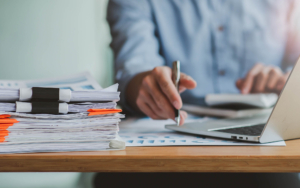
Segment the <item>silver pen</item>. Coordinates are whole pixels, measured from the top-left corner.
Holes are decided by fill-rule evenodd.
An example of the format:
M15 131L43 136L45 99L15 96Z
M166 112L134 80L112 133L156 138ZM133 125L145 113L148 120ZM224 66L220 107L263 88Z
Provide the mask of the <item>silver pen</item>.
M174 61L172 65L172 80L179 94L179 88L180 72L180 61ZM180 123L180 110L179 110L174 107L175 115L175 120L177 124L178 127Z

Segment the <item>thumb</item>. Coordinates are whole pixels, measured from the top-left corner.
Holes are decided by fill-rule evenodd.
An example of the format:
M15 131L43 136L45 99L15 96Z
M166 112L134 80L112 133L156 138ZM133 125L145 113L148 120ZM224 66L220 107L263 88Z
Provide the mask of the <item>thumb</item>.
M194 89L197 85L196 81L191 77L183 73L181 73L180 78L180 84L179 84L181 88L192 89Z

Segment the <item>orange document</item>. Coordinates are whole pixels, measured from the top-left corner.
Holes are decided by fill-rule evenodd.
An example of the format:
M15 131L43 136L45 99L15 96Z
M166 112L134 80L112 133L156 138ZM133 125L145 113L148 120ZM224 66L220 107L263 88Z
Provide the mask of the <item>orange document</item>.
M101 115L116 113L122 112L122 110L120 109L89 109L88 112L90 112L88 116Z
M0 131L3 130L5 130L9 128L9 127L13 125L13 123L9 123L11 124L0 124Z
M0 125L3 124L9 124L14 123L18 123L20 122L15 119L12 119L6 118L4 119L0 119Z
M5 114L1 115L0 114L0 119L8 118L12 116L11 115Z

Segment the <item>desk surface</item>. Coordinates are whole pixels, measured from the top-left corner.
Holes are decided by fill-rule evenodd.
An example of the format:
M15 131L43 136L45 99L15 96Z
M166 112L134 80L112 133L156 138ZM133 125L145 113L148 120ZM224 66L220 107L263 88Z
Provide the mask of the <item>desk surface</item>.
M0 171L5 172L101 172L300 172L300 140L286 141L287 147L269 146L201 146L167 147L127 147L126 150L118 151L77 152L51 153L23 154L12 154L0 155Z

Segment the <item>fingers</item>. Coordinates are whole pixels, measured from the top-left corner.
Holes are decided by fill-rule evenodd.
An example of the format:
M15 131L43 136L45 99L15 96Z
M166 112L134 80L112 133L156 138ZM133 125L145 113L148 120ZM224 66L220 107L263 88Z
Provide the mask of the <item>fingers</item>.
M280 78L278 81L278 82L275 88L276 88L275 91L275 93L276 91L278 95L280 92L284 87L286 80L284 78Z
M185 120L188 116L187 112L181 110L180 113L180 125L183 125L185 121Z
M278 93L282 90L287 79L289 75L289 72L285 75L283 74L281 69L279 67L265 66L261 64L256 64L248 73L245 79L241 79L237 80L236 84L237 88L241 90L241 93L245 94L252 93L263 93L274 92Z
M153 69L153 73L155 78L157 82L164 94L168 99L171 104L177 109L180 109L182 106L182 101L180 96L173 82L172 83L172 78L171 69L169 68L161 67L157 67Z
M244 80L240 79L236 81L236 86L240 91L242 89L243 81Z
M241 93L246 94L250 93L252 89L254 82L254 80L257 74L263 69L263 65L259 63L260 64L256 64L248 73L241 87Z
M282 71L277 67L274 67L274 69L273 67L271 71L270 69L269 76L267 83L267 89L268 91L272 91L277 90L276 87L279 81L283 75Z
M194 89L197 85L196 81L189 76L183 73L181 73L179 85L179 93L181 93L185 91L187 89Z
M252 89L252 92L255 93L262 93L266 92L266 87L269 76L269 73L271 69L271 67L263 67L260 71L255 77L254 82Z
M179 85L179 93L180 93L184 92L187 88L183 86Z
M175 120L175 115L174 108L180 109L182 105L182 101L180 96L172 80L172 70L168 67L157 67L151 71L145 72L140 78L138 83L140 83L135 86L139 88L138 89L137 96L135 102L137 106L143 113L147 115L153 119L171 119ZM196 83L191 77L181 73L179 91L182 92L187 89L191 89L196 87ZM184 111L180 111L181 120L180 124L182 125L187 117L187 113Z
M156 104L153 98L152 97L146 90L142 89L139 91L140 99L149 106L152 111L156 116L157 117L161 119L164 119L169 117L164 113L163 112ZM154 118L152 119L156 119L158 118Z
M160 109L161 115L162 117L167 118L174 119L175 117L174 109L173 108L171 104L167 98L158 86L154 77L150 75L146 76L148 77L145 77L142 84L143 84L143 88L151 95L154 101L154 105L155 105Z
M283 88L284 88L285 84L286 83L291 72L290 71L286 73L279 79L278 80L276 87L276 88L278 95Z
M137 105L143 113L149 116L150 118L155 119L159 119L159 118L151 109L143 100L139 99L138 98L136 102L137 104Z
M191 77L183 73L181 73L180 78L180 87L185 87L187 89L194 89L197 85L196 81Z

